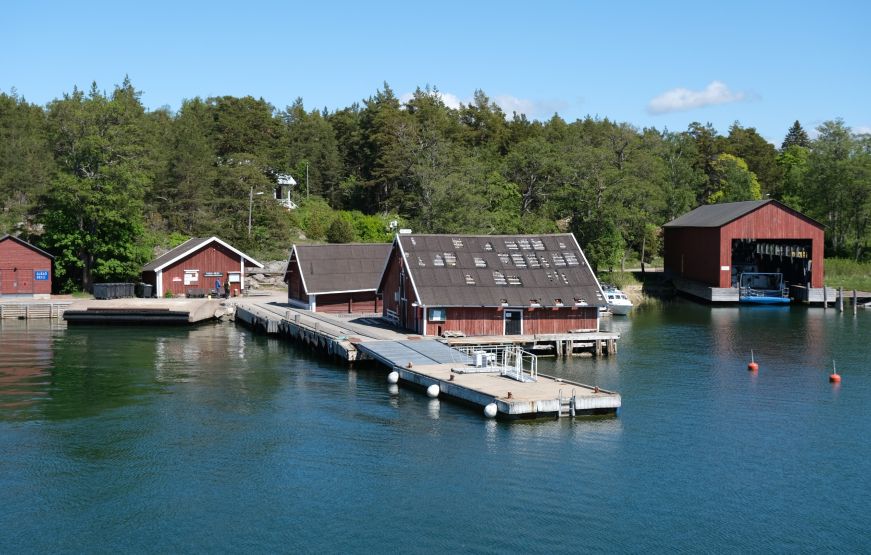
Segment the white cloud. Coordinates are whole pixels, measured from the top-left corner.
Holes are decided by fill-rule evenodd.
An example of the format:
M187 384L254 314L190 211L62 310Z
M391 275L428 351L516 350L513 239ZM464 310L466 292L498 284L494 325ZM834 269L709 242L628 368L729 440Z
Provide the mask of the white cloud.
M515 112L519 114L524 114L531 118L540 117L550 117L554 113L565 109L569 106L568 102L557 100L535 100L518 98L510 95L500 95L492 98L493 103L501 108L507 118L511 118ZM455 94L438 91L431 93L437 95L448 108L459 109L462 104L469 105L474 101L474 97L461 98ZM413 93L405 93L399 96L400 102L404 104L408 102L414 97Z
M443 103L449 108L454 109L459 109L462 101L467 103L470 101L464 101L460 99L455 95L450 93L446 93L439 91L434 91L429 93L430 95L434 95L440 98ZM402 104L406 104L414 98L414 93L405 93L400 95L399 99Z
M652 99L648 105L648 112L655 114L689 110L706 106L738 102L748 99L748 94L740 91L733 91L725 84L719 81L713 81L700 91L695 91L683 88L672 89Z
M522 114L531 115L536 112L536 105L534 101L527 99L522 99L508 95L500 95L493 99L494 103L500 107L506 115L510 117L515 112Z

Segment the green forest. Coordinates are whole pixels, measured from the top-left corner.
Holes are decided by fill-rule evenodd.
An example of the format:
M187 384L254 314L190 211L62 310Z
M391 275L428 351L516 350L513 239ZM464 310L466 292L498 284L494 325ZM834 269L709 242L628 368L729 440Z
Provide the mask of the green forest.
M141 266L155 255L155 248L169 248L192 236L217 235L261 260L285 258L293 241L389 241L391 220L420 233L527 233L572 230L595 267L618 267L628 256L649 259L659 253L662 224L701 204L767 198L777 199L826 225L827 255L866 261L871 221L871 136L854 134L840 119L819 124L812 140L797 120L788 130L779 148L737 121L723 134L709 124L693 123L684 130L639 129L630 124L592 116L569 122L555 115L545 122L505 113L482 91L457 109L445 106L435 88L421 88L405 103L386 84L365 100L335 111L306 108L301 98L280 110L262 98L225 96L184 100L178 110L145 108L139 92L127 78L108 93L94 84L88 92L75 89L41 107L12 92L0 94L0 234L15 234L56 255L55 286L63 291L88 290L93 282L137 280ZM289 211L273 198L279 178L290 174L298 184L290 191L297 208Z

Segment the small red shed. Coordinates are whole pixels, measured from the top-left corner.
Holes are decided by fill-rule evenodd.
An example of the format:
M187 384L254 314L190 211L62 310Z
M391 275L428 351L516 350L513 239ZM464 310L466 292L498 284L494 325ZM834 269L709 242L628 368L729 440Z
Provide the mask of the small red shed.
M262 264L215 236L207 238L192 238L145 265L142 272L142 282L153 285L156 297L162 297L169 293L175 296L201 296L205 294L223 294L223 291L214 291L219 282L222 289L226 282L230 283L231 295L240 295L245 287L245 275L246 267L264 268Z
M0 296L11 296L40 298L45 299L50 298L52 283L52 269L54 257L50 254L23 240L10 235L0 236Z
M584 331L599 331L599 308L607 305L604 294L573 234L490 236L398 234L395 239L378 289L383 296L383 313L385 318L418 334L434 336L455 332L470 336L556 334Z
M776 200L760 200L702 206L664 225L664 269L673 277L710 288L731 289L737 287L739 277L742 272L781 272L786 283L810 288L822 288L824 272L824 226L810 218Z
M389 243L374 244L350 244L294 245L288 263L284 279L288 286L288 303L316 312L341 313L378 313L381 309L378 296L376 292L384 265L391 248Z

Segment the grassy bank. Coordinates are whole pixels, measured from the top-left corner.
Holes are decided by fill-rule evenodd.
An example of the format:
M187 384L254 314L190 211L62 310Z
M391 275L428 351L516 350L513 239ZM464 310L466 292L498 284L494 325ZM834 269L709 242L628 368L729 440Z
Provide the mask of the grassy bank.
M871 291L871 263L859 263L849 259L831 258L825 259L825 282L828 287L842 287L847 291L853 290L866 291Z

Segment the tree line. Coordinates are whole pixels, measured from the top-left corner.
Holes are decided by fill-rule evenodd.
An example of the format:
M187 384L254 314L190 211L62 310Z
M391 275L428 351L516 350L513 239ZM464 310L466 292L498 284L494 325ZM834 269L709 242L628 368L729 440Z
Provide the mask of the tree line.
M522 114L507 115L481 90L457 109L446 106L435 88L419 89L403 103L386 84L367 99L340 110L305 109L302 98L280 110L261 98L227 96L184 100L178 110L144 108L140 92L126 79L107 94L94 84L88 92L75 89L41 107L28 102L14 91L0 95L0 232L19 235L56 255L56 281L63 290L88 289L93 282L135 279L143 263L153 257L155 247L169 248L191 236L218 235L256 256L282 259L295 239L384 241L391 237L389 222L431 233L527 233L571 230L594 265L614 267L630 253L648 259L659 252L660 225L701 204L767 198L780 200L826 225L827 253L866 259L871 219L871 137L856 134L839 119L821 124L812 140L796 120L778 149L752 128L735 122L724 136L708 124L692 123L683 131L657 130L590 116L569 123L556 115L545 121L531 120ZM298 209L288 210L273 199L273 192L283 175L292 175L298 184L291 192Z

